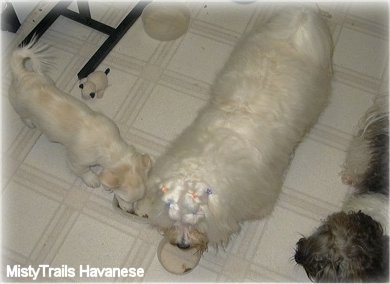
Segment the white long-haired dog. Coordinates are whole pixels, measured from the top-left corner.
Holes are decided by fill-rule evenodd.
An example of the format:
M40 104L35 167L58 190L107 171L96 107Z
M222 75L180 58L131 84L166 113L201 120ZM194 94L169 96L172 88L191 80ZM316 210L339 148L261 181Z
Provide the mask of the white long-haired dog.
M46 64L50 64L45 46L37 44L32 40L29 44L13 51L10 60L10 65L13 77L9 90L9 99L15 110L26 125L31 128L36 127L52 141L65 145L69 168L90 187L97 187L101 184L112 190L122 199L131 202L140 198L144 195L146 176L152 164L148 155L137 153L134 147L126 143L121 137L118 129L114 122L104 115L91 110L87 105L58 89L55 84L48 76L44 75L43 70ZM95 174L90 167L98 165L103 168L99 175ZM30 67L26 62L31 61Z
M164 231L171 243L181 248L197 247L200 251L204 251L208 245L226 245L233 233L239 232L241 222L262 217L271 211L281 189L284 175L294 149L308 130L312 126L327 103L330 91L332 43L328 28L320 16L312 10L294 7L280 12L262 27L251 34L236 48L214 84L210 103L199 114L195 121L176 139L166 153L158 159L147 181L146 196L135 204L135 213L141 216L147 214L151 223Z
M389 278L388 264L389 244L388 233L389 221L389 136L388 95L379 98L361 119L358 125L358 130L350 145L342 173L342 181L354 187L356 191L346 200L341 211L332 214L316 229L314 233L306 238L302 238L298 241L295 256L296 262L303 266L311 280L319 282L388 282Z

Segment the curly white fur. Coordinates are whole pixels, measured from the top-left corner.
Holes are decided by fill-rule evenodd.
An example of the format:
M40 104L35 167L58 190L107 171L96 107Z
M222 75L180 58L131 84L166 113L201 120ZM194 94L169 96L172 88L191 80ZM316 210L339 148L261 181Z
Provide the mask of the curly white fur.
M327 26L316 12L305 8L293 8L283 10L262 27L257 29L239 44L220 74L212 89L211 101L199 114L195 121L173 143L166 153L157 160L148 180L146 196L135 205L136 213L140 215L148 215L151 223L165 230L172 243L182 248L197 246L203 251L209 243L213 245L226 244L232 234L240 231L240 223L246 220L263 217L271 211L282 187L284 175L294 149L308 130L312 126L327 103L330 90L332 43Z

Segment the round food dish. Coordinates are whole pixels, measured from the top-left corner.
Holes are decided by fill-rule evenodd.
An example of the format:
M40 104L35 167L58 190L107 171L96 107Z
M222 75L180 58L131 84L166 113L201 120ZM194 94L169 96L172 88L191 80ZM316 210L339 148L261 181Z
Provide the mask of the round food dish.
M157 40L164 41L168 41L176 39L183 35L187 30L189 26L190 20L190 13L188 9L185 5L178 3L163 3L155 2L148 5L144 10L141 16L145 32L152 38Z
M169 272L174 274L181 275L186 274L190 272L197 266L199 262L201 257L201 253L195 248L181 249L174 245L170 244L168 239L164 238L160 243L158 249L158 258L163 267Z

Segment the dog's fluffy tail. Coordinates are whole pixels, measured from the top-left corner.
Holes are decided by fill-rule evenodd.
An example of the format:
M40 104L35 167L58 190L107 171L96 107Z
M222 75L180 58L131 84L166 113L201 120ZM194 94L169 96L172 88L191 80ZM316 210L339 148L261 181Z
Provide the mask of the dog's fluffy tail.
M268 24L268 28L271 37L278 38L285 40L289 40L294 47L301 53L307 56L311 61L325 69L329 69L331 71L332 62L333 45L331 35L328 27L320 12L311 7L301 7L289 7L281 9L272 19Z
M298 13L298 14L294 20L299 21L300 24L294 37L294 43L297 49L309 56L313 60L320 64L324 68L331 68L331 62L333 50L333 45L331 35L327 25L319 13L311 9L307 8Z
M25 72L35 72L41 74L44 72L46 66L50 64L48 55L44 52L47 48L47 45L37 44L37 38L33 37L31 41L27 44L14 50L11 55L10 60L10 64L13 75L19 75ZM26 65L27 60L31 60L31 65Z

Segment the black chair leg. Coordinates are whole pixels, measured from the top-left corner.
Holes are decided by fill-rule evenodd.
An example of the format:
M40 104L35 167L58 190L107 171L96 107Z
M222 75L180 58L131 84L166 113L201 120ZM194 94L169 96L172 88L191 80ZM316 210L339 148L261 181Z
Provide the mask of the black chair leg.
M14 8L12 4L8 2L5 2L5 6L1 14L1 29L2 31L6 31L14 33L16 33L20 26L21 25L17 16Z
M96 52L78 74L78 78L81 79L86 77L98 67L99 65L110 52L129 29L141 15L143 10L149 2L139 2L132 10L123 20L111 35L106 40L103 44Z
M67 8L72 1L59 1L52 9L37 25L18 46L22 46L30 42L33 37L34 37L38 40L46 31L57 19L62 13L63 10Z
M20 44L20 46L29 42L33 37L40 38L44 33L55 21L59 16L63 16L101 32L109 35L109 36L100 48L96 52L78 74L78 78L81 79L86 77L93 72L130 28L141 15L143 10L150 2L148 1L139 1L136 5L116 28L113 28L103 23L97 21L91 18L91 15L88 2L86 1L77 1L79 12L79 14L67 8L72 1L59 1L51 10Z

